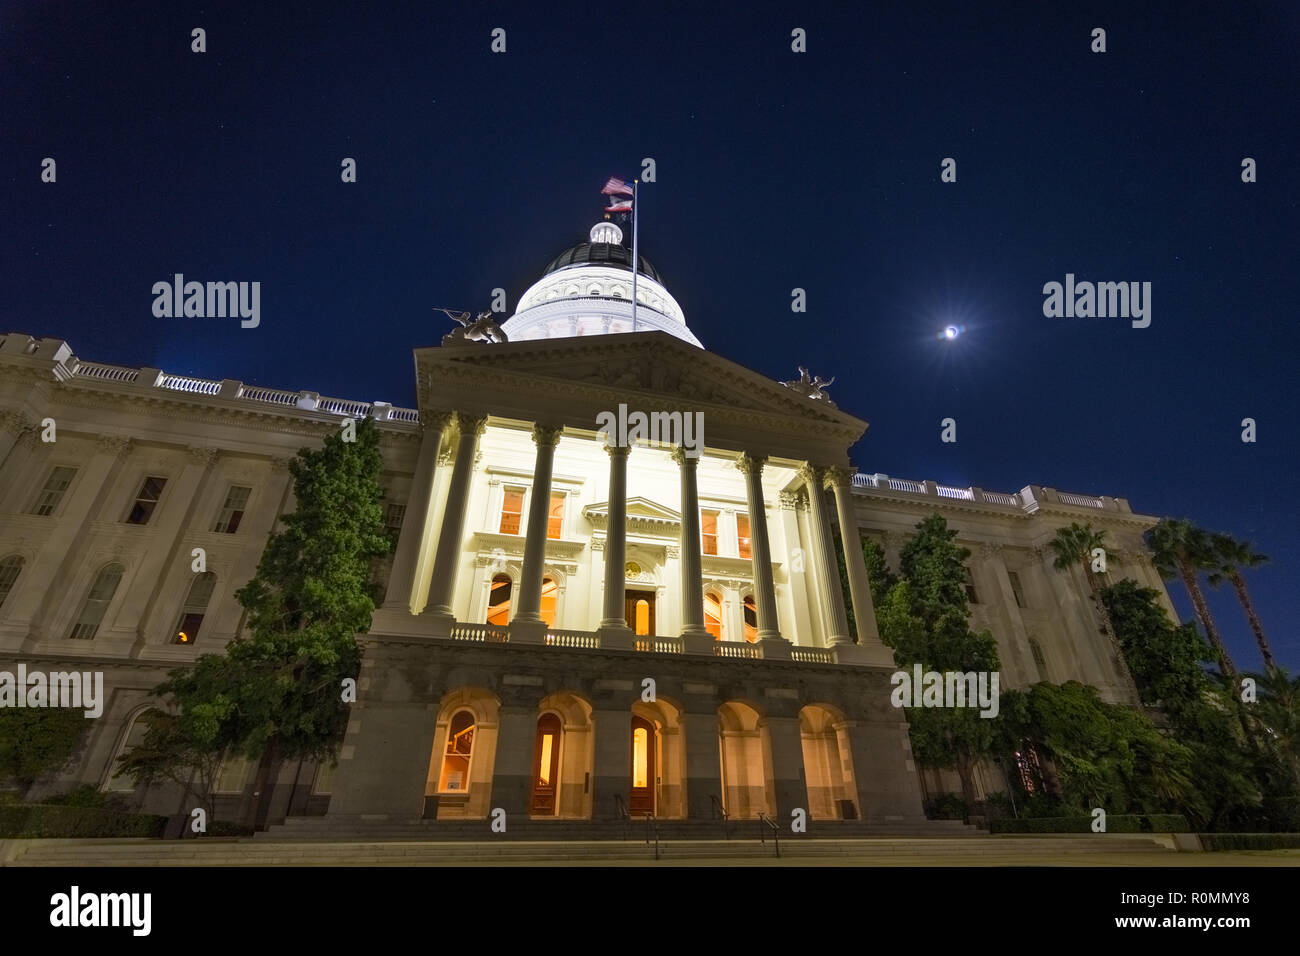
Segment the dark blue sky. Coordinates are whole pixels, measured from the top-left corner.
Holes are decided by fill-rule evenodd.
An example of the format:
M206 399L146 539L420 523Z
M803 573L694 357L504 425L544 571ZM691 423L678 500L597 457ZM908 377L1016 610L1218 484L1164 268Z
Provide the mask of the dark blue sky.
M644 188L641 242L706 347L774 378L792 378L799 363L828 378L838 405L873 423L853 455L862 470L1012 492L1029 483L1129 498L1137 511L1180 516L1254 540L1275 561L1248 577L1280 660L1300 667L1296 469L1297 184L1300 5L1283 3L945 4L581 4L79 3L9 3L0 14L0 278L6 329L66 338L82 358L412 406L412 347L437 343L448 324L430 307L484 308L498 285L515 301L557 251L582 239L599 214L604 178L635 175L644 156L657 160L658 182ZM262 282L262 326L243 331L236 320L154 318L150 286L178 271L197 279ZM1152 323L1043 317L1043 284L1070 273L1094 281L1151 281ZM1228 591L1212 603L1239 666L1262 666L1242 614ZM940 343L935 332L954 321L968 330L956 343ZM957 418L958 443L939 442L941 418ZM942 158L958 160L958 183L939 183ZM342 157L358 160L358 183L340 183ZM206 28L208 53L190 53L190 29ZM809 312L791 314L791 288L807 289ZM43 157L57 159L57 184L38 181ZM1106 28L1108 53L1090 53L1090 30ZM491 29L507 29L507 53L489 53ZM1240 161L1257 159L1259 182L1241 183ZM808 53L790 52L792 28L807 30ZM1259 442L1242 443L1240 421L1257 419ZM1169 588L1184 615L1191 611L1178 585Z

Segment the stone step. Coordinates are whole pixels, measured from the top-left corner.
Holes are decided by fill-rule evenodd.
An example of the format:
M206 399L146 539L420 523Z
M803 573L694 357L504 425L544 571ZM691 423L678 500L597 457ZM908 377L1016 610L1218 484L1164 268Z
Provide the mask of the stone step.
M570 861L654 861L654 847L638 842L572 841L412 843L277 843L244 839L231 840L173 841L98 840L16 841L10 865L31 866L230 865L317 865L334 866L390 864L559 863ZM781 855L792 859L827 859L868 856L900 860L983 863L1022 858L1027 855L1081 855L1123 852L1173 852L1155 840L1139 836L1098 837L1081 835L1065 837L1011 837L972 841L964 839L894 840L782 840ZM660 844L660 859L668 860L761 858L775 855L773 845L752 841L699 840Z

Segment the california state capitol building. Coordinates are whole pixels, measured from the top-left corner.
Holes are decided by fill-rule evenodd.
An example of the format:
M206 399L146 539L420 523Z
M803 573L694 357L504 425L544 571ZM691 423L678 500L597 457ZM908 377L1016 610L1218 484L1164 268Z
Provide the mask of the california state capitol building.
M868 430L867 420L837 406L817 379L774 380L704 348L655 266L641 257L632 316L632 255L620 226L601 220L584 240L555 255L509 317L485 337L466 327L413 352L417 409L100 363L76 355L73 342L9 331L0 341L0 667L103 672L106 702L71 763L27 794L30 800L90 783L147 812L176 814L181 791L116 775L115 758L140 740L151 691L172 669L225 646L244 625L235 593L253 574L278 517L295 509L287 460L357 417L373 417L381 432L385 519L396 548L377 570L386 594L365 635L358 693L336 764L285 763L269 799L255 793L256 762L227 759L217 783L217 816L261 825L474 824L501 808L513 820L609 821L650 814L662 820L787 819L800 807L814 824L852 821L885 829L924 825L923 799L959 790L954 773L918 769L911 756L905 713L889 703L894 655L879 639L859 536L880 542L892 568L918 521L938 510L968 549L970 625L997 638L1002 690L1075 680L1096 686L1107 701L1136 703L1090 600L1082 569L1054 570L1048 540L1072 521L1105 530L1121 559L1110 571L1168 596L1140 538L1157 519L1133 512L1125 498L1074 494L1032 484L1013 492L953 487L856 468L849 454ZM636 414L666 427L702 426L693 438L609 442L597 423ZM976 776L980 794L1006 789L998 767L982 764ZM846 541L847 593L841 587L835 541ZM57 422L57 441L41 441L43 420ZM206 554L206 571L192 570L194 548Z

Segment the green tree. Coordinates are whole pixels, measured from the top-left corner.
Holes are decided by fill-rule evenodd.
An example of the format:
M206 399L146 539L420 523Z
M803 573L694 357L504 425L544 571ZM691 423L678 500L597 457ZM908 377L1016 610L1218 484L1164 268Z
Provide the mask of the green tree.
M1025 690L1004 693L998 730L999 746L1007 751L1018 750L1026 741L1053 764L1059 784L1060 799L1066 809L1086 814L1098 806L1110 813L1151 813L1193 808L1203 816L1205 811L1193 781L1194 751L1162 734L1147 716L1135 708L1106 703L1094 687L1072 681L1060 686L1043 681Z
M1090 524L1071 523L1068 528L1060 528L1047 544L1054 554L1053 567L1059 571L1066 571L1075 566L1081 566L1087 582L1091 601L1102 623L1101 629L1112 649L1112 658L1117 661L1122 678L1137 697L1136 684L1127 666L1106 607L1101 598L1101 582L1093 566L1094 559L1093 554L1097 549L1106 550L1106 530L1093 530ZM1114 556L1107 555L1109 561L1115 560Z
M1252 568L1260 566L1269 560L1267 556L1255 551L1248 542L1238 540L1227 534L1216 534L1211 537L1211 548L1217 567L1207 578L1212 587L1220 586L1225 580L1231 583L1247 617L1260 649L1267 672L1277 667L1275 659L1241 572L1241 568Z
M342 680L357 677L361 655L355 637L369 628L375 604L370 587L371 559L387 553L393 544L383 531L381 468L378 427L368 418L356 424L354 441L345 441L343 431L328 436L320 450L303 449L290 463L297 505L294 512L281 518L283 527L270 535L255 576L235 594L247 612L247 630L220 654L201 657L192 669L174 672L156 692L174 699L186 721L170 739L173 743L200 746L209 754L230 751L260 760L257 789L266 801L282 760L301 757L330 758L346 727L347 709L341 700Z
M903 548L900 558L902 576L877 607L877 620L883 641L894 649L897 664L906 670L919 663L923 671L950 672L996 672L999 666L996 642L989 632L974 633L969 627L964 562L971 552L954 544L956 532L948 528L945 519L936 512L916 525L918 533ZM976 708L935 708L911 707L907 712L914 754L921 765L956 770L968 808L975 805L974 766L993 750L994 720L980 717Z
M1212 537L1206 532L1185 520L1164 518L1146 534L1147 540L1152 550L1153 565L1165 579L1179 578L1187 591L1207 636L1217 655L1217 660L1224 675L1230 677L1236 674L1236 668L1228 653L1213 619L1198 580L1199 571L1216 571L1219 566Z
M1174 625L1160 604L1158 592L1124 579L1101 592L1144 703L1155 709L1155 717L1173 737L1193 751L1197 799L1189 800L1183 810L1195 824L1211 829L1230 828L1237 825L1254 826L1264 795L1277 790L1250 750L1250 732L1243 709L1230 684L1217 685L1203 669L1217 656L1193 624Z
M60 769L68 762L76 751L89 725L81 710L62 708L2 708L0 712L0 780L13 782L25 790L39 779Z

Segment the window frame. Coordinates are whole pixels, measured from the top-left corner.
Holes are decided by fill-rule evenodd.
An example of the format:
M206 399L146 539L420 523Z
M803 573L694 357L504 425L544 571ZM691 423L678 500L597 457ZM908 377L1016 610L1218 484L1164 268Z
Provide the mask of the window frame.
M186 596L180 610L176 626L173 630L171 643L180 646L194 646L201 631L202 625L207 616L214 596L217 583L217 575L212 570L195 574L186 592ZM197 609L194 602L194 590L204 581L211 582L202 609ZM194 625L192 633L187 628L187 618L198 616L198 623ZM191 639L182 642L176 638L184 631Z
M26 558L21 554L16 552L0 558L0 610L14 592L26 566ZM7 584L4 583L6 574L9 568L14 568L14 572Z
M74 483L80 470L75 466L69 465L52 464L47 471L45 479L37 493L36 497L27 513L39 517L58 517L68 493ZM49 486L56 473L62 471L71 472L65 485L56 491L52 491ZM49 506L49 511L42 511L43 501L47 494L54 494L58 495Z
M69 629L66 639L73 640L95 640L121 587L122 580L126 572L125 566L115 560L102 566L94 575ZM111 567L119 569L112 589L105 598L95 598L102 602L102 608L89 635L81 635L76 632L85 625L82 619L85 615L96 589L105 574Z
M247 486L231 482L227 487L227 491L218 510L217 518L212 527L212 533L237 534L243 523L250 509L249 505L253 497L253 486ZM248 493L243 499L242 506L237 509L233 508L229 504L232 494L237 489L246 489ZM234 527L222 527L223 522L228 525L237 513L239 517L234 520ZM230 516L226 517L226 511L230 507Z
M700 551L702 556L717 556L721 554L720 548L721 540L721 509L700 507ZM705 515L712 515L714 520L714 530L711 535L705 531ZM713 550L709 551L706 545L709 538L713 538Z
M436 793L442 795L465 795L471 791L475 752L479 728L477 715L470 707L461 706L454 711L448 720L447 733L441 750L442 758L439 762L439 769ZM471 731L470 749L468 754L453 753L450 749L454 740L453 733L457 718L462 714L468 715L470 722L467 729ZM465 765L463 781L464 786L457 789L449 789L445 787L447 776L447 761L449 757L458 757L464 759Z
M140 527L148 526L159 507L169 483L169 476L145 474L140 480L137 492L128 506L126 514L122 520L124 524ZM144 497L147 486L152 481L162 482L154 499L148 499ZM137 521L132 520L137 508L141 507L143 502L149 506L143 520Z

